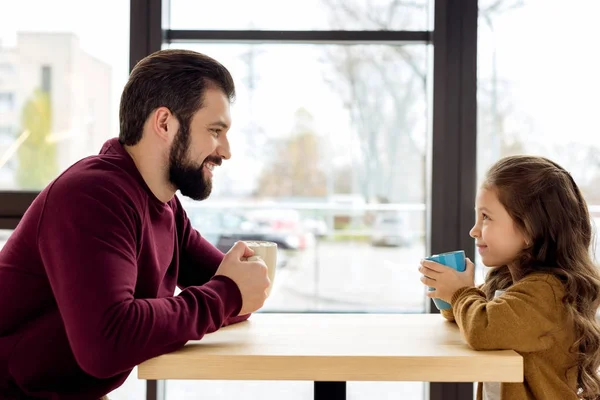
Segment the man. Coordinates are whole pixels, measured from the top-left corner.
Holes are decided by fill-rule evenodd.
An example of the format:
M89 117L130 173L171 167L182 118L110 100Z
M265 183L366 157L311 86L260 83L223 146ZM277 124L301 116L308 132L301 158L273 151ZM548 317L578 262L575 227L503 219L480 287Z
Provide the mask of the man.
M122 94L120 109L120 136L105 143L99 155L87 158L73 165L39 194L0 253L0 398L98 399L121 385L134 367L145 360L180 348L189 340L197 340L225 325L243 320L263 305L269 283L265 263L244 261L253 252L244 243L237 243L225 256L194 231L176 195L176 190L196 200L205 199L211 193L212 171L231 156L227 135L231 123L230 103L235 93L233 80L226 68L211 58L191 51L165 50L153 54L139 62L132 72ZM178 296L173 296L176 284L183 290Z

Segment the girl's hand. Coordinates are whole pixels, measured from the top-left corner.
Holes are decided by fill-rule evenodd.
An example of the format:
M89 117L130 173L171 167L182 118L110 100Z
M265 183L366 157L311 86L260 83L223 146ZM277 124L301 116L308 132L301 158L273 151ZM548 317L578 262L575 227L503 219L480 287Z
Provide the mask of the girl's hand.
M474 265L468 257L466 260L466 268L464 272L460 272L450 267L428 260L421 260L419 270L423 275L420 279L422 283L436 290L426 292L429 298L438 298L449 303L456 291L464 287L474 287Z

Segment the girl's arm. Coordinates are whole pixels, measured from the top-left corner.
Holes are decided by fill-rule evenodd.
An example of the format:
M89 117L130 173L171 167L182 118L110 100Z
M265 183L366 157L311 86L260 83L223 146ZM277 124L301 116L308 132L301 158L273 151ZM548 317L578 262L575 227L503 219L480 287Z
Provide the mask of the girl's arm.
M552 331L558 328L564 314L561 300L564 293L563 286L557 278L547 274L531 274L509 288L505 293L491 301L487 300L484 293L479 288L463 288L456 292L451 301L454 317L467 343L476 350L510 349L523 352L531 352L543 350L549 348L553 342Z
M450 322L455 322L453 307L448 309L442 310L440 310L440 314L447 320ZM481 289L483 287L483 283L482 285L477 286L478 289Z

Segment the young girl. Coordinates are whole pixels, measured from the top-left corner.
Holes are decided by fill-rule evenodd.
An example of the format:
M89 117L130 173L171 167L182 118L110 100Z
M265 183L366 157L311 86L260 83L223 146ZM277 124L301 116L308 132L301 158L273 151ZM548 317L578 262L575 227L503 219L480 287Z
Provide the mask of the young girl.
M474 288L474 266L469 259L464 273L424 259L419 267L424 285L436 288L427 295L450 302L452 309L441 311L445 318L458 324L467 343L476 350L513 349L524 357L524 383L499 383L487 382L478 385L477 400L549 399L554 400L600 399L600 328L595 316L600 303L600 275L592 260L590 249L592 230L588 209L580 191L570 174L554 162L542 157L515 156L502 159L489 170L476 198L476 222L469 234L474 238L484 265L492 267L482 287Z

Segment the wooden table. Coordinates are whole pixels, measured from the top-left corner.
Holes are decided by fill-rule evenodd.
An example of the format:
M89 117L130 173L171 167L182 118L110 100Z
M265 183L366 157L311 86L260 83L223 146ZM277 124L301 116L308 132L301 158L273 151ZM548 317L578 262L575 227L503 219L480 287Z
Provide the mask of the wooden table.
M143 362L138 368L138 378L150 380L181 379L210 380L304 380L315 381L315 399L345 399L346 381L394 381L461 382L493 381L498 382L523 382L523 358L514 351L474 351L465 344L456 325L446 321L438 314L259 314L251 315L248 321L224 328L206 336L200 341L191 341L180 350Z

